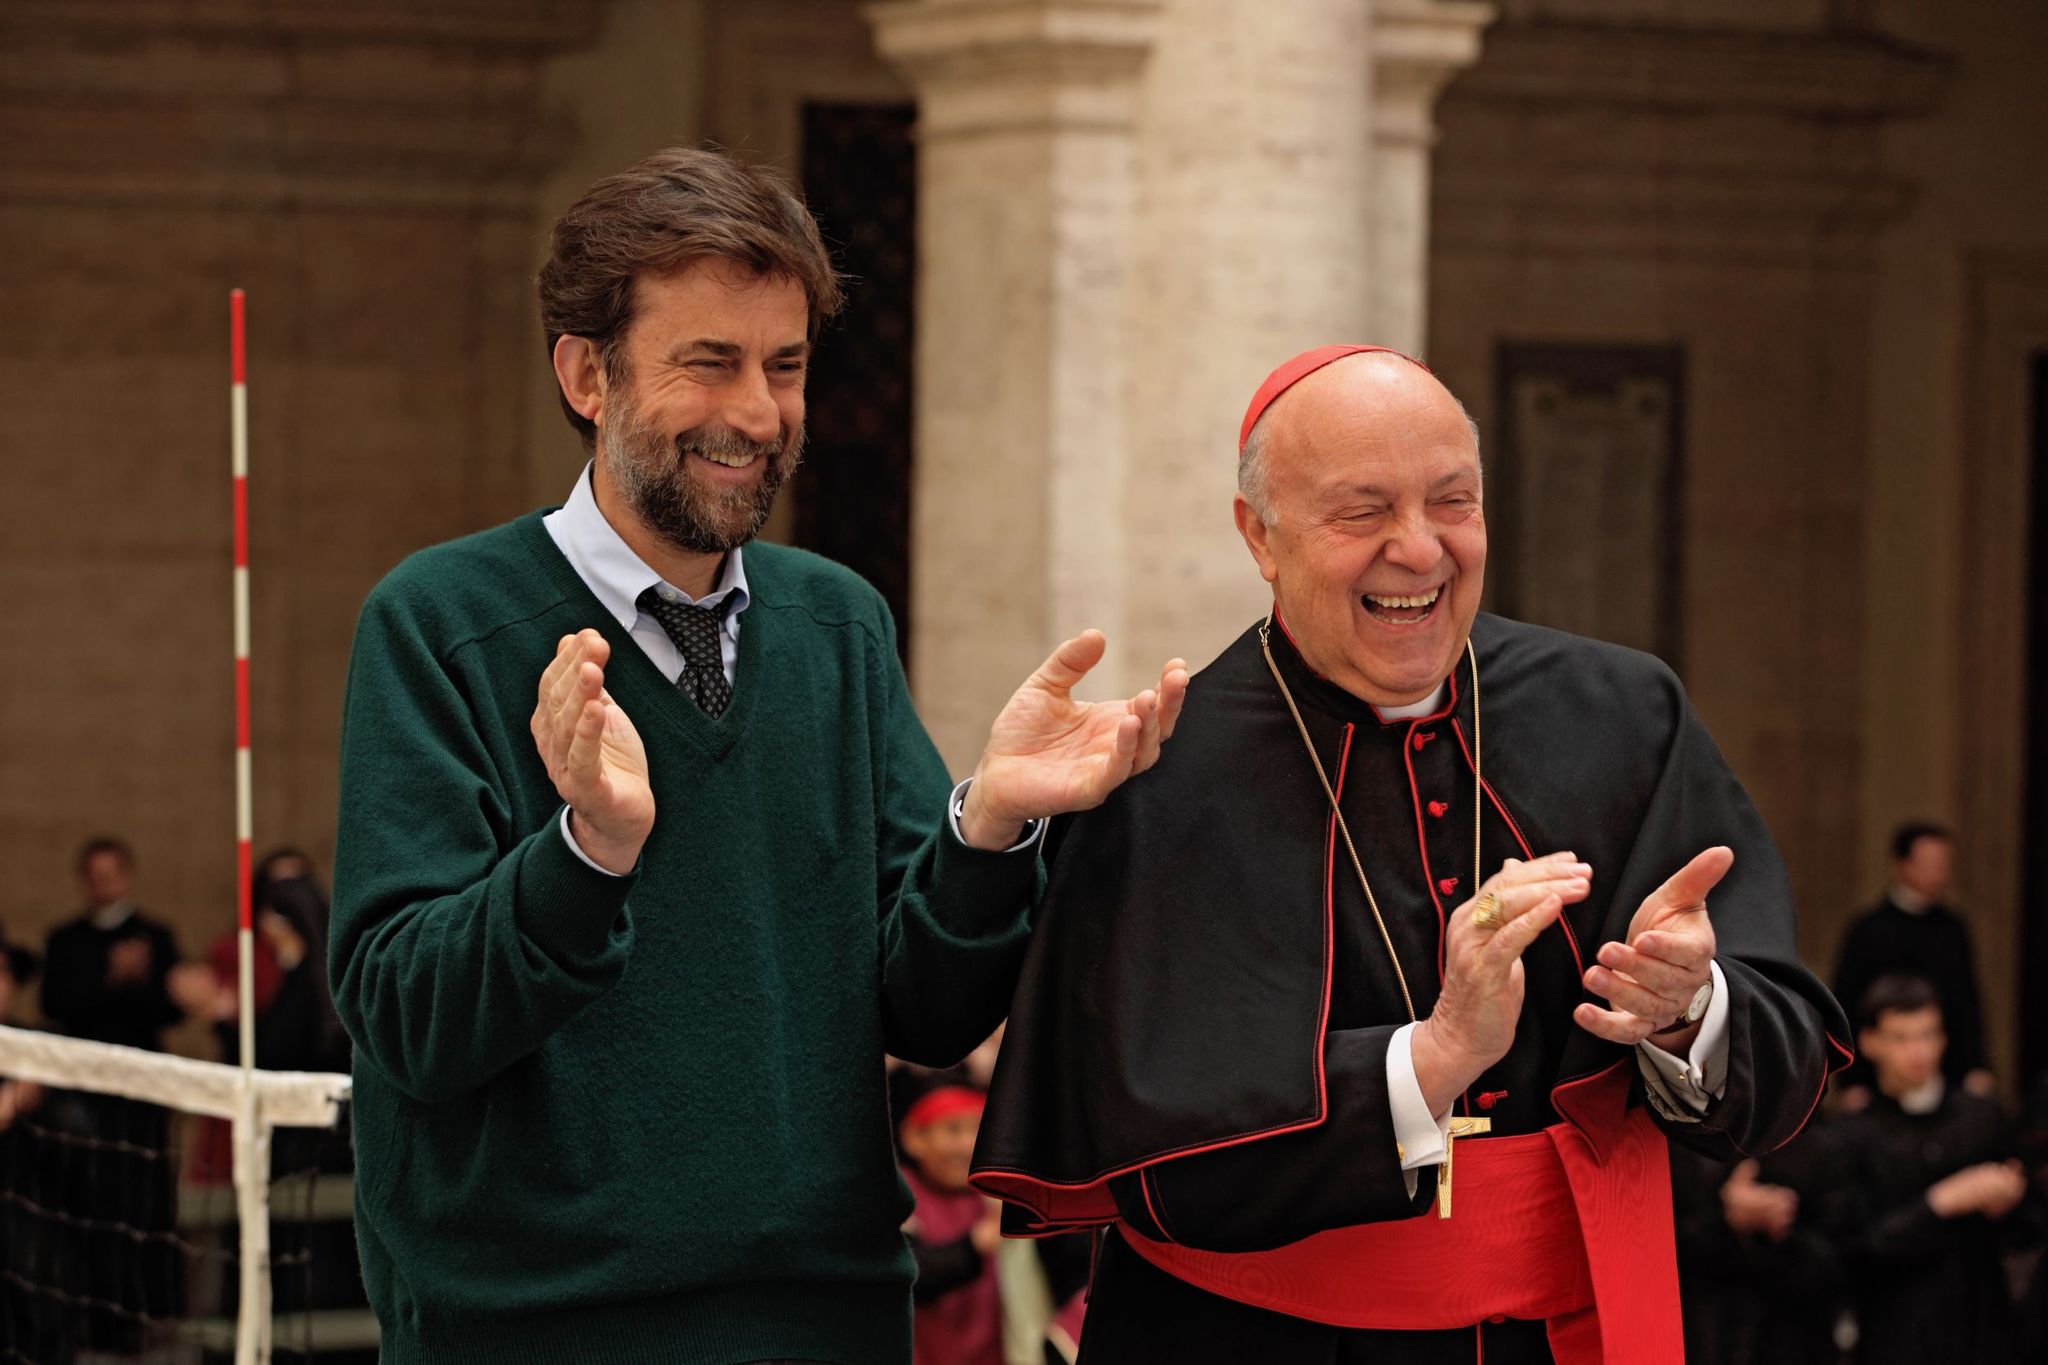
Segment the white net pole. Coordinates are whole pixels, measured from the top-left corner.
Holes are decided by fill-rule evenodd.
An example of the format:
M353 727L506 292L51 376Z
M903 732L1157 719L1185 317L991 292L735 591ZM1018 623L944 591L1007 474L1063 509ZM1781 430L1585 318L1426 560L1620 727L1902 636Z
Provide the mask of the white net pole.
M271 1134L276 1127L332 1128L351 1092L351 1079L343 1074L244 1070L239 1066L204 1061L0 1025L0 1075L61 1090L122 1097L186 1113L229 1120L233 1126L241 1292L235 1336L237 1365L259 1365L270 1358L272 1335L268 1187Z
M236 1336L236 1365L265 1365L270 1360L272 1331L268 1183L271 1126L257 1118L254 1086L246 1087L243 1110L234 1122L234 1160L239 1239L240 1290Z

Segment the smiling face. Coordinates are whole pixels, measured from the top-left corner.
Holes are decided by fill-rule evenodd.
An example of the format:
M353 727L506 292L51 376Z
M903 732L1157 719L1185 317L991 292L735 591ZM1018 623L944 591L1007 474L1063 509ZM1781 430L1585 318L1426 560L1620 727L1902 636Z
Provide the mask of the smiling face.
M1272 404L1255 432L1265 464L1264 517L1240 494L1236 509L1239 528L1273 591L1280 614L1310 667L1351 693L1376 705L1401 705L1425 699L1454 668L1479 608L1487 546L1477 445L1462 409L1431 375L1405 358L1362 353L1335 362L1307 376Z
M919 1167L931 1184L943 1190L963 1190L968 1188L973 1153L978 1133L979 1115L975 1113L959 1113L912 1127L906 1126L901 1136L903 1150Z
M598 430L598 491L601 505L613 494L649 532L686 554L719 554L743 544L757 533L801 457L810 306L800 284L788 278L758 275L730 261L707 258L671 273L636 280L634 317L603 384L601 400L592 415Z

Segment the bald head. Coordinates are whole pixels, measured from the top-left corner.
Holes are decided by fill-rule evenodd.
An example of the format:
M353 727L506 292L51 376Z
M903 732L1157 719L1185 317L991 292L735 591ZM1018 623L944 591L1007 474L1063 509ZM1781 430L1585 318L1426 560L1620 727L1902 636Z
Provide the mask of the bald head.
M1271 402L1247 436L1240 462L1239 526L1293 636L1313 667L1368 702L1397 705L1427 697L1454 664L1478 609L1486 549L1476 428L1458 400L1426 369L1399 354L1367 352L1344 356L1306 375Z
M1292 384L1266 407L1248 431L1241 447L1238 474L1238 490L1262 518L1270 518L1270 473L1265 451L1276 430L1285 428L1290 419L1284 414L1300 410L1305 392L1310 407L1316 407L1316 392L1333 389L1332 398L1338 402L1375 393L1395 402L1403 392L1427 404L1431 392L1452 405L1471 442L1475 463L1479 458L1479 430L1462 404L1425 366L1393 350L1367 350L1335 360Z

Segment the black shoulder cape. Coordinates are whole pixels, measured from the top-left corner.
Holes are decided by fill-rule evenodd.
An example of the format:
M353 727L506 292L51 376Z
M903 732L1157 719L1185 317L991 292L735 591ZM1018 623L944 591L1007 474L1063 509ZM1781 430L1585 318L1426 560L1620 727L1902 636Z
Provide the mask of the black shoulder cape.
M1326 1050L1334 979L1362 970L1337 959L1356 878L1333 833L1329 807L1252 629L1193 679L1180 727L1155 768L1120 787L1102 807L1056 823L1048 845L1049 885L1017 991L974 1162L978 1186L1015 1204L1013 1227L1040 1232L1106 1222L1116 1217L1107 1182L1135 1171L1318 1128L1333 1114ZM1621 938L1641 901L1699 850L1727 843L1737 860L1711 901L1721 967L1731 989L1728 1090L1699 1124L1661 1121L1674 1138L1724 1161L1779 1145L1806 1123L1829 1073L1848 1058L1842 1012L1797 957L1791 890L1768 832L1669 670L1651 656L1482 614L1472 632L1482 696L1485 865L1570 848L1595 866L1593 894L1539 941L1557 962L1550 990L1530 989L1522 1034L1537 1010L1554 1043L1539 1059L1555 1114L1573 1117L1556 1088L1608 1069L1628 1053L1570 1024L1579 973L1604 941ZM1427 843L1415 858L1426 803L1411 759L1406 783L1340 798L1382 906L1438 935L1442 915L1472 893L1448 877L1437 895ZM1309 673L1276 627L1274 641L1320 756L1340 791L1355 745L1392 743L1397 774L1415 732L1392 733L1371 709ZM1464 781L1464 872L1471 871L1473 700L1462 660L1445 710L1419 724ZM1436 998L1426 947L1405 960L1419 1016ZM1367 997L1388 1029L1408 1021L1397 989Z

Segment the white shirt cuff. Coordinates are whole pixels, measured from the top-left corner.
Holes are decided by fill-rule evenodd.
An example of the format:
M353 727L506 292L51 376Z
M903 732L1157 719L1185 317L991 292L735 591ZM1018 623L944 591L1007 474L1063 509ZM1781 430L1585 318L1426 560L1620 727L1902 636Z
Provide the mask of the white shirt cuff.
M1390 1041L1387 1056L1387 1084L1392 1122L1399 1156L1411 1199L1417 1187L1417 1170L1440 1162L1444 1152L1450 1110L1441 1116L1431 1116L1415 1075L1412 1059L1412 1035L1416 1025L1412 1023L1398 1028Z
M564 804L559 821L559 825L563 839L578 859L591 868L607 876L615 877L626 875L613 872L594 861L578 844L571 831L570 820L571 808Z
M963 814L965 797L973 779L969 778L957 784L948 803L948 824L954 839L964 845L959 822ZM1033 847L1043 835L1048 822L1043 819L1036 819L1026 823L1019 841L1003 851L1008 852L1022 851Z
M1712 1101L1725 1093L1728 1058L1728 985L1717 962L1711 962L1713 993L1699 1030L1685 1057L1674 1056L1647 1039L1637 1045L1638 1060L1652 1104L1666 1117L1680 1121L1696 1121Z

